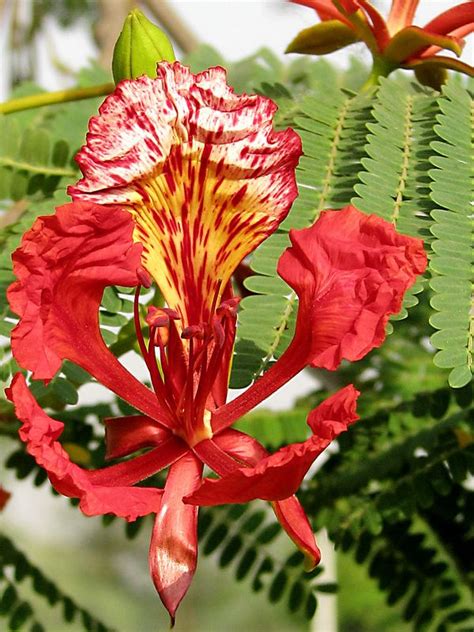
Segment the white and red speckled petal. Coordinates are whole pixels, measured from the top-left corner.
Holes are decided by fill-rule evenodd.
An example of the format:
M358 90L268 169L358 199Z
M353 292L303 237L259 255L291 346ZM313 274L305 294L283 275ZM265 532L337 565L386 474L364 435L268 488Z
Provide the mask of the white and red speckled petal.
M255 95L236 95L226 82L225 69L212 68L195 76L179 62L158 64L158 76L155 80L145 77L120 83L100 108L100 114L91 120L86 144L76 156L84 177L68 190L73 197L98 203L122 205L132 213L135 223L134 239L143 244L142 263L158 284L169 306L180 311L183 326L208 321L211 305L218 299L236 267L246 255L274 231L286 215L297 193L294 171L301 152L301 141L292 129L276 133L271 123L277 107L270 99Z

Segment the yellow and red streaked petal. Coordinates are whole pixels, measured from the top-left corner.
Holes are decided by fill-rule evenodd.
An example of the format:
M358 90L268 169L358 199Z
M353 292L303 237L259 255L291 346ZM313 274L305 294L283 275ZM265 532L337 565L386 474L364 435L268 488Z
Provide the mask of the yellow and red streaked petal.
M213 68L196 75L177 62L173 64L163 62L158 65L158 77L154 80L147 77L122 82L101 106L99 115L91 120L86 144L76 158L85 177L68 190L75 199L89 200L102 204L119 204L131 212L135 224L134 239L143 244L142 263L159 286L169 307L178 310L182 317L181 327L208 321L209 312L217 293L219 299L237 265L264 239L275 230L287 213L297 193L294 171L301 152L300 138L291 130L276 133L271 126L276 105L268 99L254 95L236 95L226 83L226 72L221 68Z
M161 503L162 489L140 487L134 488L123 482L126 478L136 478L138 467L131 461L119 465L127 466L130 472L120 478L106 475L104 480L93 480L96 472L85 470L72 462L58 440L64 428L64 424L49 417L39 406L29 390L25 380L21 374L17 374L6 392L9 399L14 403L17 417L22 423L19 433L21 438L27 445L27 450L41 467L45 469L55 489L63 495L80 499L80 508L87 516L111 513L130 521L147 514L158 512ZM157 470L153 464L148 475ZM137 477L143 478L143 470Z
M20 320L12 333L12 352L19 365L33 372L33 378L48 380L56 374L65 358L82 367L102 383L139 410L168 426L167 416L154 395L122 366L107 348L100 333L98 311L105 286L116 285L132 287L140 283L137 271L140 266L141 246L132 241L133 223L128 213L116 207L105 208L88 202L75 202L58 208L55 214L37 219L30 230L25 233L20 246L12 255L14 273L18 279L9 287L7 295L12 311L20 316Z
M198 507L183 504L183 496L192 493L198 486L201 480L203 465L193 454L189 453L170 467L160 508L155 520L149 552L149 562L152 579L163 603L170 615L173 626L176 611L191 583L197 564L197 529Z
M238 468L219 479L205 479L200 488L185 498L186 503L209 506L225 503L244 503L258 498L271 501L283 500L292 496L298 489L309 468L319 454L328 447L331 441L358 419L356 412L356 402L359 392L351 385L339 391L311 413L308 418L308 422L314 434L307 441L286 446L276 452L259 460L254 466Z

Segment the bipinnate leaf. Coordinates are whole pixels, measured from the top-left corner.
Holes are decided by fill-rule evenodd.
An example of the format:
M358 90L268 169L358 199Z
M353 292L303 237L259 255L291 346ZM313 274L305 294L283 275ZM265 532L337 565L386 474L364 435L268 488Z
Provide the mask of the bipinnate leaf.
M434 294L430 302L436 312L429 321L438 331L431 336L432 345L438 349L434 359L436 366L450 369L449 382L452 387L461 387L472 381L474 344L473 243L472 201L473 195L474 104L469 94L462 86L451 81L445 87L438 101L440 110L434 130L438 138L431 143L433 154L430 160L433 167L429 172L431 179L431 197L436 206L432 213L433 219L431 231L435 239L432 246L434 252L430 266L432 273L430 284Z

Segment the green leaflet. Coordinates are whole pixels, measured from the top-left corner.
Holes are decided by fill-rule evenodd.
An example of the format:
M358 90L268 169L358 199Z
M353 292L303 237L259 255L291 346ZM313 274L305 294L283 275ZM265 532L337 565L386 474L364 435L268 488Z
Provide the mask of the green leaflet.
M200 543L200 552L205 556L214 554L221 568L232 566L236 581L250 580L254 592L265 591L268 601L275 603L284 599L290 612L302 611L304 618L312 619L317 606L316 592L327 592L333 589L333 585L316 583L315 579L324 571L320 566L308 573L303 570L303 555L290 544L289 540L280 539L282 532L281 528L267 505L259 502L251 505L231 505L208 508L203 507L200 511L198 532ZM286 558L279 559L285 549L284 544L288 544ZM272 544L278 539L280 547L276 548Z
M69 148L66 142L61 140L53 140L52 135L44 129L28 128L24 129L14 118L3 115L0 119L0 199L10 199L17 201L38 192L51 195L58 186L60 179L64 177L71 179L75 177L77 172L67 164L69 156Z
M324 208L338 208L344 206L350 199L352 188L356 181L366 133L365 124L371 117L369 103L365 98L349 96L341 90L334 90L324 97L305 97L299 105L300 111L294 122L302 138L304 155L297 170L299 195L288 216L281 225L279 231L264 242L252 256L250 267L258 275L247 278L244 286L257 295L242 300L239 316L238 340L236 344L234 362L231 378L231 388L243 388L268 369L270 365L287 347L293 334L298 302L296 295L279 277L276 270L279 257L289 244L288 231L292 228L301 228L312 224Z
M101 632L110 632L112 630L86 610L77 604L74 599L68 596L18 549L10 538L0 534L0 616L8 618L8 630L26 629L22 625L29 620L30 630L40 631L45 629L36 619L36 602L33 607L29 602L23 600L18 591L23 592L20 586L27 577L30 581L35 595L42 598L50 608L58 608L66 625L76 618L81 618L85 629ZM9 578L14 574L14 582Z
M437 311L430 319L431 325L440 331L432 335L431 342L439 350L433 359L437 367L450 368L449 382L452 387L461 387L472 380L474 323L472 312L473 299L472 252L473 231L472 216L473 169L472 164L474 107L469 93L460 85L449 82L438 101L440 110L434 130L438 138L431 143L433 154L429 160L434 168L429 171L431 179L431 198L437 207L432 213L433 221L431 232L435 238L430 266L433 277L430 284L434 294L430 304Z

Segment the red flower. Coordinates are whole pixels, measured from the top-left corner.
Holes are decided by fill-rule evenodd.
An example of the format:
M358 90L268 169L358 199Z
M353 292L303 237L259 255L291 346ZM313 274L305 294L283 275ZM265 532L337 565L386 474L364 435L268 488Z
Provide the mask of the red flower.
M321 55L333 52L353 43L363 41L368 47L374 59L373 80L381 75L386 76L396 68L413 69L420 82L438 89L446 78L446 69L451 69L473 76L474 70L472 66L450 57L437 55L440 50L447 49L460 56L464 42L463 37L474 30L474 1L465 2L444 12L421 28L412 24L419 0L393 0L388 19L384 20L376 8L367 0L290 0L314 9L322 22L300 32L288 47L286 52L292 52Z
M37 219L13 257L17 280L9 289L10 305L21 318L12 335L12 349L17 361L37 379L50 380L65 359L72 360L138 410L140 414L105 421L107 459L131 458L95 471L85 470L73 463L58 441L64 425L48 417L38 406L20 373L7 391L23 424L19 434L38 463L46 469L54 487L62 494L80 499L80 508L88 515L110 513L132 520L149 513L156 514L149 556L152 579L172 618L191 581L197 564L197 505L236 502L259 497L270 501L283 527L304 552L311 567L320 557L309 522L294 494L315 457L355 419L356 390L348 386L312 412L308 419L313 436L304 443L289 446L270 456L256 440L228 426L309 364L336 369L342 357L359 358L383 341L383 328L389 315L399 309L403 293L426 266L421 241L398 235L389 223L351 209L327 212L312 228L291 233L293 246L281 257L279 271L300 296L300 313L294 341L279 361L236 400L226 404L230 363L235 336L237 300L229 281L241 260L280 224L296 195L294 170L302 149L294 131L274 132L270 122L276 106L264 97L235 95L225 84L225 71L216 68L195 76L179 64L161 63L157 80L145 78L122 82L91 121L87 144L77 157L85 176L71 191L76 201L57 209L54 215ZM100 334L98 315L102 292L107 285L136 287L134 314L138 342L150 373L153 391L138 382L109 351ZM140 287L155 281L165 299L166 307L150 307L146 319L149 336L143 336L139 301ZM134 485L169 467L165 489ZM203 464L219 474L220 480L202 479ZM302 335L312 342L301 346Z
M2 511L11 497L11 494L7 491L0 485L0 511Z

